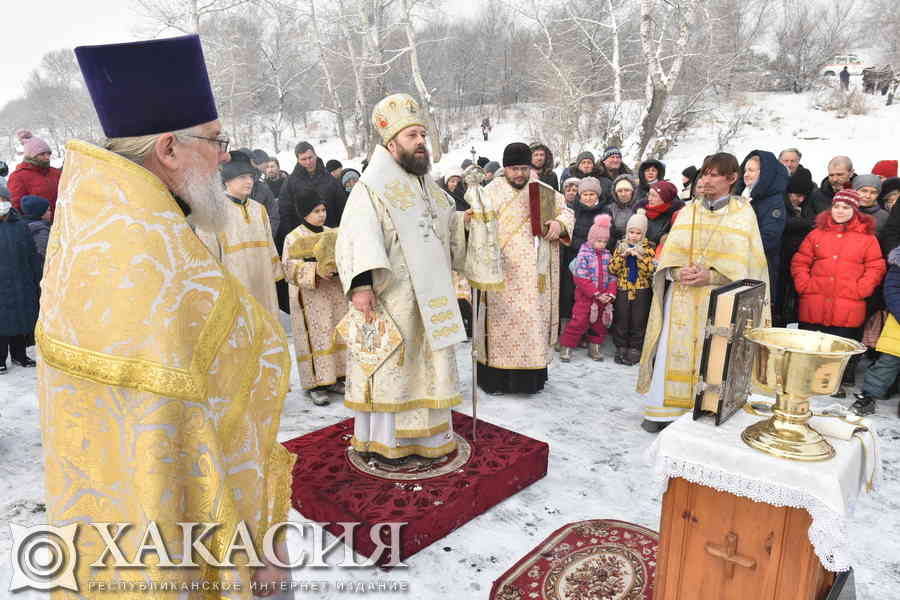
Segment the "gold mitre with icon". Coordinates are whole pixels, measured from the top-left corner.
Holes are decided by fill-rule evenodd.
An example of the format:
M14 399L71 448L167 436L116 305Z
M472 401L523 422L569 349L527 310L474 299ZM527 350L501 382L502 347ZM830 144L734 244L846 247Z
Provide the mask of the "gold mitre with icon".
M388 143L395 135L405 128L414 125L426 127L424 117L416 100L410 95L403 93L398 93L387 96L376 104L373 110L372 119L373 125L381 137L384 144Z
M331 229L316 234L301 236L293 242L287 250L289 258L298 259L314 258L317 262L316 271L320 276L325 277L337 272L335 248L338 233L338 229Z

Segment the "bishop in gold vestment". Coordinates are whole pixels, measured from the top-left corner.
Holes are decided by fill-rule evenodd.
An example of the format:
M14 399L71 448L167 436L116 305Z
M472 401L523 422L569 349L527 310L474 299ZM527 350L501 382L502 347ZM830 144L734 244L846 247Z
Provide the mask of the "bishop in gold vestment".
M645 337L636 391L648 395L644 411L645 429L655 431L693 408L694 397L711 292L722 285L745 278L768 282L767 265L754 210L746 199L728 195L729 186L723 183L725 195L718 197L711 191L702 199L696 199L680 211L665 242L653 280L653 299ZM692 263L709 272L708 284L690 285L681 281L680 271ZM705 175L721 179L726 168L704 165ZM768 320L768 301L764 316ZM735 174L738 165L734 159Z
M427 175L430 163L425 140L426 133L418 104L407 94L394 94L377 103L372 119L385 144L377 146L366 170L352 191L342 217L336 250L340 279L352 303L347 318L359 320L359 335L347 340L349 351L345 403L355 413L354 436L350 443L357 451L374 453L388 460L417 455L436 459L456 449L449 409L461 403L454 345L466 339L450 269L466 272L465 213L455 211L455 203ZM385 355L373 359L371 350L374 338L393 340ZM362 315L373 325L370 331L362 321Z
M284 331L271 315L209 252L188 223L214 227L223 196L217 166L225 157L216 138L221 135L197 35L178 38L75 49L110 145L135 159L80 141L69 141L53 230L48 244L36 338L40 349L38 381L48 516L51 525L77 524L77 593L57 589L58 598L251 598L250 583L269 569L251 570L240 556L234 556L237 567L217 568L183 543L182 523L212 523L218 527L201 542L218 561L242 522L259 549L269 526L287 519L293 458L276 439L290 372L290 357ZM91 523L128 523L117 544L129 562L153 522L173 564L195 561L196 568L162 568L160 555L144 553L145 568L91 567L107 547ZM174 103L184 114L135 109L125 118L106 112L128 89L118 88L130 81L148 81L140 96L163 94L170 82L175 94L190 80L192 97ZM89 586L91 581L176 585L176 593L124 587L112 593ZM182 59L172 82L162 72L148 77L142 66L160 63L170 70L174 58Z

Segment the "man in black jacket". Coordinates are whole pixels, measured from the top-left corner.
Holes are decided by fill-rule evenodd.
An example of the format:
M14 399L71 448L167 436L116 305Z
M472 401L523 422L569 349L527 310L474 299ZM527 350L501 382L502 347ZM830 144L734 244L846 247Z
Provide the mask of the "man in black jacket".
M835 156L828 162L828 175L821 183L819 188L813 191L810 199L817 214L826 210L830 210L834 194L841 189L851 188L853 180L856 176L851 159L846 156Z
M279 205L281 216L281 224L275 240L277 248L281 253L285 237L301 223L297 209L297 204L304 188L314 188L320 199L325 203L327 214L325 225L329 227L338 227L346 201L346 193L338 180L328 173L322 160L317 156L313 147L309 142L302 141L294 148L298 163L282 187L279 197Z

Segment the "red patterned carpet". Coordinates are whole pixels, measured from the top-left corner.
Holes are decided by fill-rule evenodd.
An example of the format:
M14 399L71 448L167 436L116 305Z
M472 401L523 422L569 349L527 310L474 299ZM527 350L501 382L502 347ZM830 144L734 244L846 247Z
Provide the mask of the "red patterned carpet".
M433 464L413 462L401 469L389 470L365 463L347 449L353 430L353 420L349 419L284 443L288 450L299 455L293 472L292 497L294 507L308 519L323 523L360 522L353 548L360 554L368 557L375 551L375 545L370 538L371 524L388 522L407 522L401 530L400 557L404 560L546 475L549 448L547 444L480 420L478 424L478 442L471 440L471 417L453 412L453 426L460 448L450 456ZM326 526L336 536L343 532L338 526ZM385 551L378 564L386 563L390 558Z
M612 520L587 520L566 525L552 534L494 582L489 600L652 600L659 537L656 532L634 524Z

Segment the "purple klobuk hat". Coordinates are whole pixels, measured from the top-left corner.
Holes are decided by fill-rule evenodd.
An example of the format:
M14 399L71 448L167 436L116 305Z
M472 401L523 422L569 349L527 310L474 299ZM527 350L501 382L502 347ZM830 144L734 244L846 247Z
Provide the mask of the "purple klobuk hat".
M76 47L75 54L105 134L109 138L148 135L180 130L215 120L218 116L204 59L199 35L189 35L171 38L116 44Z

